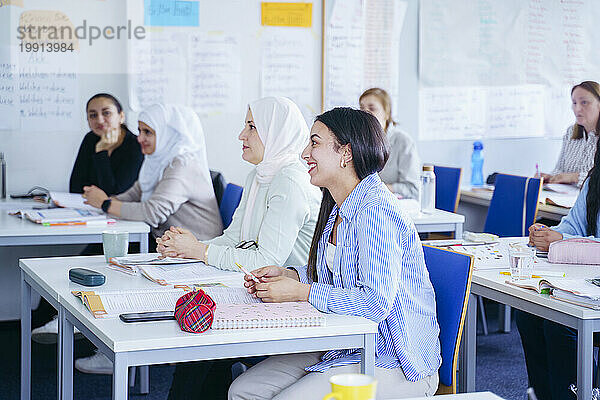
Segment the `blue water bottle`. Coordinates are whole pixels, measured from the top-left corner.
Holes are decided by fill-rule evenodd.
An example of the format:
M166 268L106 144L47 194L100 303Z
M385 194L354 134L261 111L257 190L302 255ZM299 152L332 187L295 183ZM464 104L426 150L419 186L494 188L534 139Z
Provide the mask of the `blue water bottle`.
M482 153L483 145L480 141L473 142L473 151L471 159L471 186L483 186L483 174L482 170L483 164L483 157Z

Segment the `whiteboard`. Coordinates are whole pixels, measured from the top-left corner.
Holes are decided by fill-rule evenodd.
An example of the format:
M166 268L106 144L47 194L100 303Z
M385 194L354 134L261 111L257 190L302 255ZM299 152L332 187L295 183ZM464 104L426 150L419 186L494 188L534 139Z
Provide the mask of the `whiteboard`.
M584 80L600 80L600 54L594 45L600 42L600 31L597 27L600 11L596 0L561 1L551 0L514 0L492 1L455 0L450 3L440 0L421 0L419 28L419 137L423 140L560 136L573 121L570 105L570 87Z
M323 47L324 51L323 72L323 105L324 111L339 106L357 107L359 98L363 91L372 87L384 88L392 97L393 115L397 113L399 85L398 73L399 67L399 42L407 6L406 0L324 0Z

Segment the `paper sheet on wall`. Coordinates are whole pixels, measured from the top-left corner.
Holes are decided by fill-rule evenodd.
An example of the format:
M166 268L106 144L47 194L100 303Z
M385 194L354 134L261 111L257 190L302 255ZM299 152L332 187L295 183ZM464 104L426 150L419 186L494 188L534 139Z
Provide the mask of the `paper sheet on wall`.
M452 2L452 6L441 0L422 0L420 4L419 63L419 78L423 89L451 87L477 87L486 89L491 87L506 86L512 87L532 85L542 85L545 91L541 98L522 99L520 106L529 101L541 101L542 108L541 119L546 124L534 126L538 131L532 131L530 122L527 118L514 122L523 137L546 135L559 137L574 120L569 107L570 94L569 90L572 85L584 80L600 80L600 55L592 44L600 41L600 33L595 22L600 16L596 1L590 0L567 1L535 0L478 1L458 0ZM514 127L509 124L503 129L499 128L489 132L492 137L514 137ZM469 136L454 137L449 134L440 139L461 139ZM420 127L420 135L423 139L430 134ZM460 24L455 21L473 21L468 24ZM427 106L419 112L429 113ZM482 136L488 137L487 130Z
M326 92L324 108L327 110L339 106L356 105L363 88L364 64L364 12L361 0L352 0L350 1L335 1L331 14L330 19L327 23L326 52L326 79L325 88Z
M326 27L326 58L325 109L340 106L357 106L360 94L366 89L372 87L380 87L389 92L394 100L398 96L399 42L407 6L406 1L390 0L363 0L339 1L334 2Z
M307 121L312 121L318 111L311 107L314 91L314 72L313 64L314 42L311 30L299 28L269 28L263 35L260 76L261 80L261 97L270 96L284 96L290 98L298 105Z
M189 81L188 104L203 117L239 111L241 97L241 75L240 50L238 42L234 36L217 33L190 34L188 43L187 55L189 66L188 73Z
M131 41L129 55L130 91L130 107L135 111L139 111L155 103L184 103L187 90L187 81L185 35L166 31L151 31L147 36L145 40Z
M524 85L518 86L424 88L420 90L419 103L420 140L468 139L483 137L508 137L541 136L543 131L543 100L545 93L543 86L539 85Z

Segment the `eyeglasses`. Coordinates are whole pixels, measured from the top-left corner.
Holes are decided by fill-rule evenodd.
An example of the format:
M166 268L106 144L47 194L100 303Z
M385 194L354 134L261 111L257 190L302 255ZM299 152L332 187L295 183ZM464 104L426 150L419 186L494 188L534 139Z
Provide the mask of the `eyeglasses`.
M238 249L249 249L253 248L253 247L258 249L258 243L252 240L248 240L250 241L242 241L235 246Z

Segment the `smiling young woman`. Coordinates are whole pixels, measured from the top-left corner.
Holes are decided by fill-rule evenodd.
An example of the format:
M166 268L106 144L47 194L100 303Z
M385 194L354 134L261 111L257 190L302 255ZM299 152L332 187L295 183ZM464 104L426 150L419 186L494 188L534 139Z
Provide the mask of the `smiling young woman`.
M441 361L434 293L426 268L421 244L414 225L405 217L396 198L385 186L377 174L385 164L388 154L384 133L380 124L371 113L345 108L337 108L317 116L311 131L310 142L301 155L308 164L311 183L322 188L323 198L307 263L287 268L271 265L252 271L261 281L257 284L249 275L245 276L247 291L268 302L307 301L322 312L361 316L379 323L374 377L378 380L378 395L382 398L399 398L432 396L438 387L438 369ZM305 399L308 392L316 399L330 392L329 379L334 374L360 372L360 350L333 350L335 351L272 356L251 368L233 382L229 390L229 399Z

